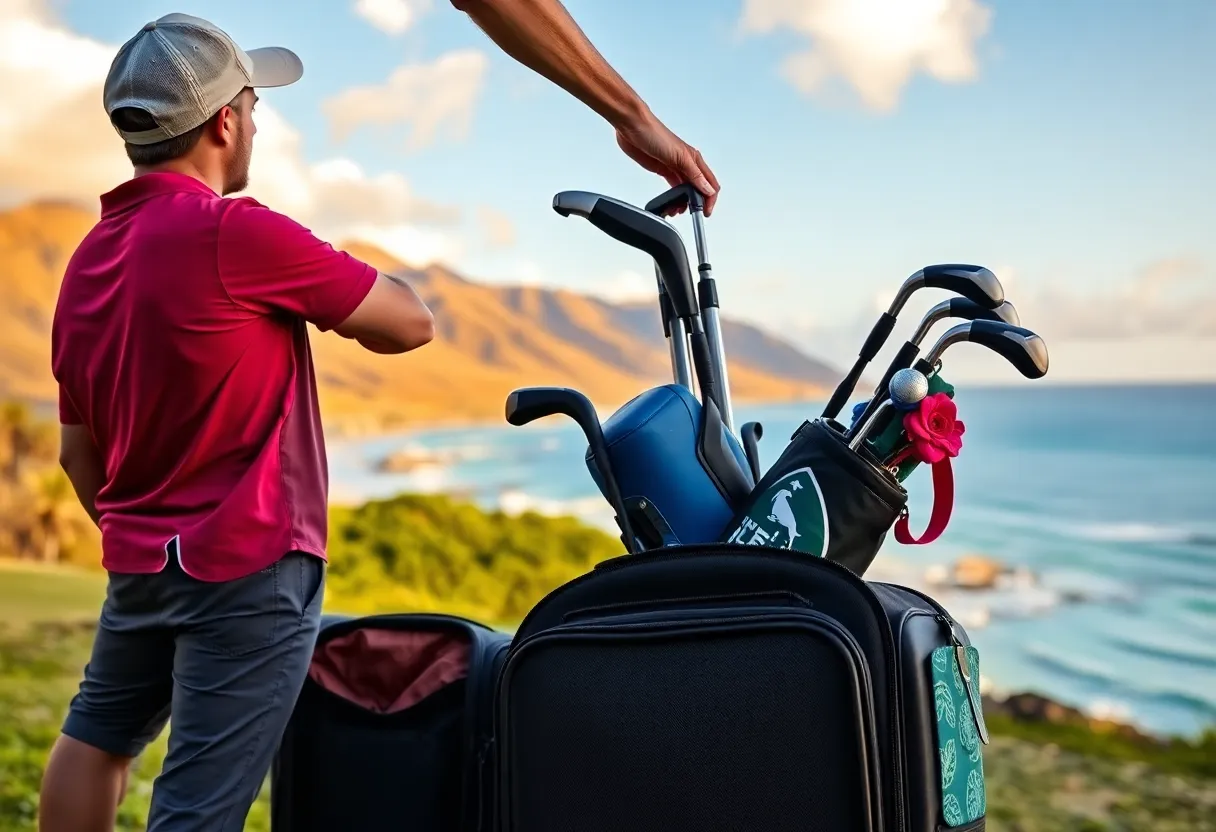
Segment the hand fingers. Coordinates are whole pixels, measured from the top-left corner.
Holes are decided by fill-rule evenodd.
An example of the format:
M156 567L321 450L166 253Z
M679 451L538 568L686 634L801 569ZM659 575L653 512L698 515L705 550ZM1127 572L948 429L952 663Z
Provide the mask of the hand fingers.
M696 166L702 173L713 189L713 193L707 196L705 206L704 213L706 217L710 216L717 201L720 185L715 175L705 162L700 152L694 149L694 158Z

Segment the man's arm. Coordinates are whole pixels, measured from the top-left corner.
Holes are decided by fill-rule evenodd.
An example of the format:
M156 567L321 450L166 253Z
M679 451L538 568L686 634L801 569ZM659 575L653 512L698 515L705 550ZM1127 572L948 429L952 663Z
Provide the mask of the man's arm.
M343 337L355 340L368 350L382 354L397 354L416 349L430 342L434 336L433 314L412 288L402 279L379 272L377 278L368 293L351 314L341 323L334 327L334 332Z
M711 215L717 196L718 182L698 152L674 135L653 115L645 103L595 49L559 0L450 0L455 7L464 12L509 56L568 91L616 128L618 143L626 154L648 170L664 177L672 185L689 182L706 196L705 215Z
M257 313L285 312L302 317L324 332L332 330L372 351L387 354L405 353L429 342L435 334L431 312L405 281L391 277L321 240L301 224L250 199L232 199L220 224L219 273L224 290L233 302Z
M105 464L88 431L82 424L62 424L61 429L61 439L59 460L73 487L79 501L94 523L99 525L99 514L95 505L97 493L105 483Z

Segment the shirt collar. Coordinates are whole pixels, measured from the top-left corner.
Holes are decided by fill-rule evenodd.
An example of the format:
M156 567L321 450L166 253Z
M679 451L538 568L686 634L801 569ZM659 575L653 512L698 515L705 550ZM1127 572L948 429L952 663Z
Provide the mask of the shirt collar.
M205 183L188 175L174 172L154 172L134 177L111 190L101 195L101 214L105 216L119 212L154 196L176 193L199 193L219 198L217 194Z

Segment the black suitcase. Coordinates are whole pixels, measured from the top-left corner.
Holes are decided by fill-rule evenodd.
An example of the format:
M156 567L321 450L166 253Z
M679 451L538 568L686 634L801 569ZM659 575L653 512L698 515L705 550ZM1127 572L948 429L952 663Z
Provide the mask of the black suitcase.
M381 830L412 830L416 832L488 832L492 828L493 776L490 752L495 682L511 636L458 616L435 614L390 614L361 617L325 616L309 673L272 765L270 789L271 825L274 832L377 832Z
M495 708L499 832L924 832L985 829L982 747L987 741L979 698L978 657L965 632L937 602L907 588L866 581L832 561L768 547L726 543L677 547L613 559L551 593L532 610L517 632L502 668Z

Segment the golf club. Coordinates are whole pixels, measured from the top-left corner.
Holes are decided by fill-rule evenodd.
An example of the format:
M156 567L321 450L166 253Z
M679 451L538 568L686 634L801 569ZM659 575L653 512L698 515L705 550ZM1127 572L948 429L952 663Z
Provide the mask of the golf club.
M923 288L936 288L948 290L989 309L994 309L1004 302L1004 290L995 275L985 267L963 264L938 264L925 267L908 277L901 286L887 311L876 322L863 345L856 362L834 392L822 414L826 418L835 418L854 390L866 365L876 356L893 330L898 315L913 293Z
M704 196L690 184L685 183L672 188L647 203L646 211L658 215L667 215L678 206L687 205L690 209L698 261L699 280L697 286L698 298L706 336L712 356L716 387L719 394L719 407L724 423L729 431L734 431L734 423L727 364L725 356L719 313L720 304L709 258L704 223Z
M619 241L650 254L654 259L671 301L675 316L686 322L694 365L703 402L712 401L720 412L723 406L712 365L712 356L699 314L685 247L677 230L663 218L611 197L584 191L563 191L554 196L552 206L558 214L564 216L577 215L587 219L598 228ZM678 341L673 330L673 342Z
M617 521L623 532L622 540L631 555L637 552L637 543L610 459L601 424L593 404L584 394L571 388L559 387L530 387L513 390L506 399L505 414L507 422L516 426L522 426L542 417L559 414L567 415L579 424L588 442L596 465L600 470L610 502L617 515Z
M927 376L936 371L936 366L945 350L953 345L964 341L979 344L1001 355L1027 379L1037 379L1042 377L1048 372L1049 358L1046 345L1040 336L1028 329L1000 321L977 320L954 326L941 336L924 358L919 359L913 367Z
M763 436L762 424L754 420L743 424L741 428L741 438L744 449L753 477L753 482L759 482L762 476L758 447L758 442Z
M986 320L999 321L1020 326L1020 319L1012 302L1005 301L993 310L964 297L954 297L942 301L932 307L922 319L913 334L900 349L889 365L882 378L876 387L874 395L855 421L861 421L869 418L877 408L880 402L881 391L886 389L892 377L897 371L911 366L919 351L919 346L934 324L947 317L971 320Z
M893 410L908 410L920 402L926 397L929 387L927 377L918 370L905 369L899 371L892 376L888 386L888 396L868 419L859 419L846 435L850 449L857 450L872 432L880 418Z
M654 268L658 287L659 302L663 332L668 342L672 367L673 381L691 390L693 389L688 345L687 332L683 320L675 316L674 309L657 261Z

